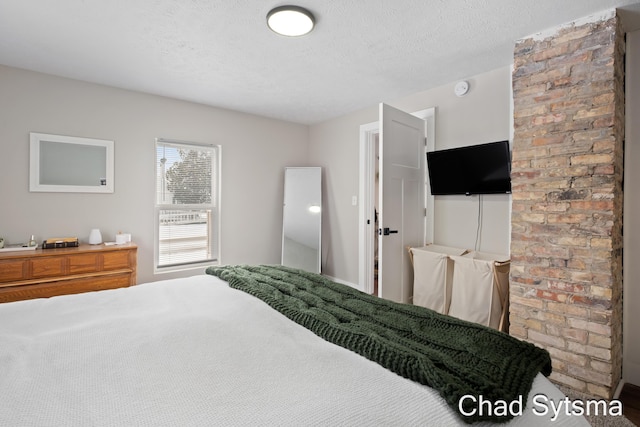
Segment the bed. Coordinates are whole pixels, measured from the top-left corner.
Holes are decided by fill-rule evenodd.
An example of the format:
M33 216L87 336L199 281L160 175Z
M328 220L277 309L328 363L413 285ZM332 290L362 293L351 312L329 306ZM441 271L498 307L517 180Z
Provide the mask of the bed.
M183 279L168 280L119 289L0 304L0 425L23 426L223 426L267 425L290 426L359 426L468 425L470 419L465 419L433 388L405 378L351 350L327 341L254 295L231 286L230 282L211 273ZM548 422L555 426L588 426L584 417L563 413L556 414L532 403L533 397L541 395L559 402L565 397L543 374L536 374L522 414L507 421L506 426L539 426ZM492 423L481 421L472 425L488 425Z

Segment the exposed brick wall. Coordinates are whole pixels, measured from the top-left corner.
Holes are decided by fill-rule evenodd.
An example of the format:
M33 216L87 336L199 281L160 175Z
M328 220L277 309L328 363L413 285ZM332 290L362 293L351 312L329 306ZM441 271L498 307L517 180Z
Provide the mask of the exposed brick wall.
M595 396L611 398L621 377L622 355L622 180L624 126L624 35L618 18L613 13L589 22L564 26L545 38L533 37L516 42L513 78L515 135L513 140L510 333L547 349L553 358L552 380Z

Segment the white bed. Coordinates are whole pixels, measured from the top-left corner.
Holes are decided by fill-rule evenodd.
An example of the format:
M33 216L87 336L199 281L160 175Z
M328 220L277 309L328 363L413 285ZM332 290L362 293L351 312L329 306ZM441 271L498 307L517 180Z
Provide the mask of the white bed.
M466 425L434 390L405 379L350 351L327 342L282 315L257 298L228 287L226 283L209 274L189 278L150 283L129 288L10 303L0 305L0 426L224 426L267 425L290 426L387 426ZM574 426L589 425L583 417L561 414L553 423L551 411L544 417L533 412L531 398L538 393L560 400L563 394L541 374L536 377L524 414L510 421L511 426Z

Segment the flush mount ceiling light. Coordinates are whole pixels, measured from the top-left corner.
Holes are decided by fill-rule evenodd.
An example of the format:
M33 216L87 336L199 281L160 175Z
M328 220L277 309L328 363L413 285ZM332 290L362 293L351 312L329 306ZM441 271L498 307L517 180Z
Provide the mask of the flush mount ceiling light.
M314 28L315 22L313 14L304 8L296 6L282 6L272 9L267 15L267 24L271 30L281 35L294 37L308 34Z

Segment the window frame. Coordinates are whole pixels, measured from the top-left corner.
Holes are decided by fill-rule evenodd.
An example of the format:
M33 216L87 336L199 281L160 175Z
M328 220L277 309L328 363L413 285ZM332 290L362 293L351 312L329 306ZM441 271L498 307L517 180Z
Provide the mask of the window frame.
M154 203L154 249L153 266L154 274L168 273L187 270L220 264L220 237L221 223L220 219L221 183L221 145L163 138L156 138L154 146L154 160L155 182ZM178 147L213 150L215 157L212 161L211 182L212 193L210 204L190 204L158 203L158 196L159 181L157 149L162 144L172 145ZM187 262L179 262L160 266L160 211L172 209L180 210L201 209L210 209L212 219L209 225L209 235L213 237L208 248L211 252L211 258L206 260Z

